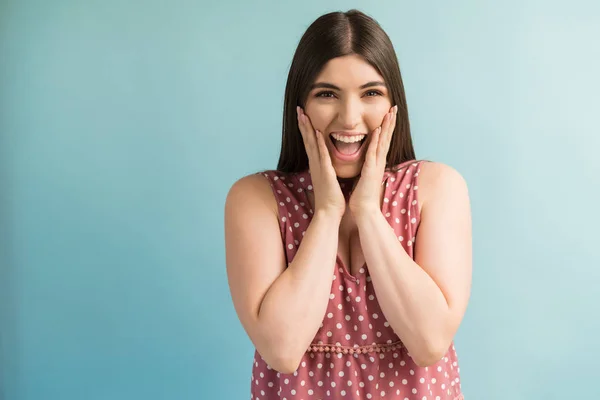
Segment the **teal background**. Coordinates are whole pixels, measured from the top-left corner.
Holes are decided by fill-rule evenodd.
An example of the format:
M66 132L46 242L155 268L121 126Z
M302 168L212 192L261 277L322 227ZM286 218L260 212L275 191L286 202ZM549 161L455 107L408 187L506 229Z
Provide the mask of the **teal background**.
M593 1L455 1L451 2L353 1L254 2L2 0L0 6L0 400L248 399L253 348L237 319L229 295L224 263L223 206L229 186L243 175L276 166L280 144L283 94L287 73L296 44L307 26L322 13L356 7L375 17L391 37L401 61L417 156L450 164L462 173L470 187L474 228L474 272L471 302L456 339L466 400L600 399L598 355L600 257L598 253L600 189L599 179L600 3Z

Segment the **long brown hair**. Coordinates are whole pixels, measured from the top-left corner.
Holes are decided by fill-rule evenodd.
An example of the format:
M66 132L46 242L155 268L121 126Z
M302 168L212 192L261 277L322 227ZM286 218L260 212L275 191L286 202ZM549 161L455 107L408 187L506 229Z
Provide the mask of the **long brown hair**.
M346 12L333 12L321 16L312 23L301 38L293 58L286 85L283 114L282 145L277 170L288 173L302 171L308 169L308 158L298 126L296 112L296 106L304 107L311 86L326 63L333 58L354 54L360 55L381 74L388 88L392 105L398 105L397 121L387 158L386 169L403 162L416 159L412 141L404 88L396 54L390 39L377 21L360 11L354 9Z

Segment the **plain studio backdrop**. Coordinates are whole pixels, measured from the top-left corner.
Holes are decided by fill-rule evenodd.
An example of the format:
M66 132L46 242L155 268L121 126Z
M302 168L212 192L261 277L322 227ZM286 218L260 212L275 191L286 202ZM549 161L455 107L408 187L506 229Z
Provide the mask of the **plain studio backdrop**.
M314 19L327 12L357 8L378 19L395 46L403 75L417 156L449 164L461 172L469 184L473 215L474 270L471 302L455 340L466 399L504 400L600 399L598 355L600 257L598 253L600 192L600 99L600 4L596 1L455 1L451 2L365 1L244 2L144 1L3 0L0 4L0 400L249 399L253 348L235 314L227 285L224 251L223 212L226 193L236 179L261 169L275 169L280 147L283 94L292 55L303 32Z

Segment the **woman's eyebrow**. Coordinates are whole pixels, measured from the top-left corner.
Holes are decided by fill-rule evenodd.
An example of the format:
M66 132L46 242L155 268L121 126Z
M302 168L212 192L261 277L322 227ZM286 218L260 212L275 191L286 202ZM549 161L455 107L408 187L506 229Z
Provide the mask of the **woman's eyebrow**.
M311 91L318 88L325 88L337 90L341 90L340 88L330 83L324 82L319 82L312 85L311 85L310 89ZM359 89L364 89L370 87L379 86L386 87L385 83L380 81L372 81L367 83L360 86Z

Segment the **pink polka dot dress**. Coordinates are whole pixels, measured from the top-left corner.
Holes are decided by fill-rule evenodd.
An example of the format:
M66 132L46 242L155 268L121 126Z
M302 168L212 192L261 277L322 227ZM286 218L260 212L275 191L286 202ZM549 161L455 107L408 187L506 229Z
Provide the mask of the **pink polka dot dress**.
M322 323L311 344L305 353L297 370L290 374L280 373L270 367L256 350L252 369L251 400L288 399L390 399L413 400L463 400L457 356L453 342L444 357L434 365L427 367L418 367L381 312L366 264L353 277L338 257L333 271L330 298ZM411 160L385 172L382 183L385 187L382 211L407 253L414 258L413 246L420 218L417 201L419 171L423 161ZM292 261L313 214L307 194L312 189L309 171L287 174L270 170L258 172L268 178L279 205L280 226L288 263Z

